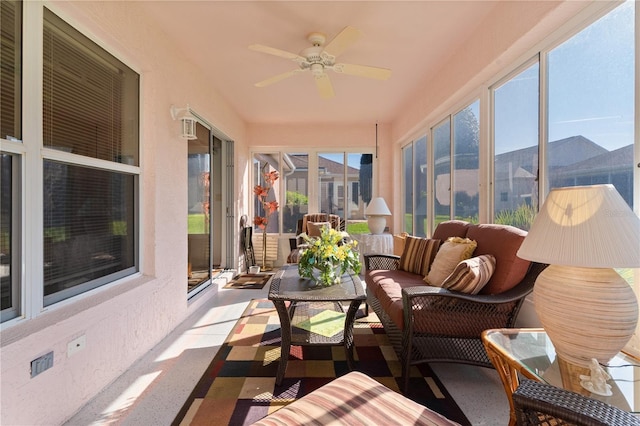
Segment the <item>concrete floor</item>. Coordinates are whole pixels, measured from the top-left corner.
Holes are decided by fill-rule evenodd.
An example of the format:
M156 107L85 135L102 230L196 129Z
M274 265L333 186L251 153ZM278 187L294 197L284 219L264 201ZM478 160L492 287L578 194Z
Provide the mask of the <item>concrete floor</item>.
M235 290L223 289L227 278L223 277L216 282L219 287L219 292L212 305L201 308L178 327L159 344L71 418L65 425L170 425L208 365L251 299L267 297L268 287L258 290ZM431 366L473 425L507 425L509 416L508 403L496 370L465 365L440 363Z

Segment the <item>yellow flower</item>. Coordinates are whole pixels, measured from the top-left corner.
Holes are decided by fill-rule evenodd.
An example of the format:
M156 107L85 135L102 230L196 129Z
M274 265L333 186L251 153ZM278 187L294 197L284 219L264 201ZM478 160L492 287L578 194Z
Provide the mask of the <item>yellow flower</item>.
M360 272L361 267L358 254L353 251L358 242L350 239L349 234L324 226L319 237L309 237L306 233L300 236L308 243L308 247L302 254L298 264L298 269L301 276L314 279L322 285L329 285L339 282L341 275L350 270L357 274ZM318 277L314 274L314 270L320 271Z

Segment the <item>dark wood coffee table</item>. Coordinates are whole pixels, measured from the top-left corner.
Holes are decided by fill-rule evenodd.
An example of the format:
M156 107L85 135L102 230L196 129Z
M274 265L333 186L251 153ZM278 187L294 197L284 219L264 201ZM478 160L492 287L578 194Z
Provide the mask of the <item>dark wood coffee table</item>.
M274 274L271 280L268 299L272 301L279 315L281 327L281 356L275 383L280 384L285 374L291 345L307 346L312 345L344 345L348 367L353 370L354 361L353 356L353 329L356 313L358 309L366 297L360 278L352 273L344 274L341 278L341 283L328 287L316 286L312 280L300 277L297 265L286 265ZM305 317L323 309L332 309L343 313L343 302L349 302L349 307L347 311L343 330L330 337L296 328L296 332L292 334L292 323L299 323L293 319Z

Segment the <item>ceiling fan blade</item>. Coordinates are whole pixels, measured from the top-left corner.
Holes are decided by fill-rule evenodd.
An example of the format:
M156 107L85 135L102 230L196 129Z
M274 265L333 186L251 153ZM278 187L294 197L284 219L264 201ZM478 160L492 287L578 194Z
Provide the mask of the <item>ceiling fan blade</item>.
M252 50L272 55L296 61L297 62L303 62L307 59L297 54L259 44L253 44L248 47Z
M334 90L328 75L324 73L315 77L316 86L321 98L325 99L329 99L335 96Z
M328 43L324 48L325 52L336 57L342 53L351 45L359 39L362 34L361 31L351 26L347 26Z
M387 80L391 75L391 70L384 68L374 67L361 65L351 64L335 64L332 68L335 72L340 73L357 76L364 77L381 80Z
M295 69L281 74L276 75L254 84L257 87L264 87L269 85L280 81L296 74L303 71L303 70L299 69Z

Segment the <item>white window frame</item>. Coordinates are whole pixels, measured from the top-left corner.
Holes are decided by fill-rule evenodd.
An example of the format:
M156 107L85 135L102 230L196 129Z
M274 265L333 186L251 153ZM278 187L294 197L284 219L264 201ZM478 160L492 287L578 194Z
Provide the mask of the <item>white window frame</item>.
M143 253L141 249L142 232L140 228L140 219L143 215L142 197L140 179L142 172L142 157L139 166L135 166L90 158L43 147L43 52L44 4L40 2L23 1L22 40L23 44L22 71L22 142L1 140L1 150L21 156L20 207L20 229L17 237L21 238L20 303L18 316L0 324L2 330L36 317L43 312L63 307L122 282L142 275ZM44 305L43 266L43 167L45 160L57 160L70 164L135 175L136 180L135 197L137 235L135 239L137 273L128 276L47 306ZM142 72L130 62L120 57L93 35L79 28L72 19L57 9L55 4L47 4L46 7L114 57L126 64L140 76L139 87L142 87ZM142 137L138 150L142 151ZM140 91L139 100L143 97Z

